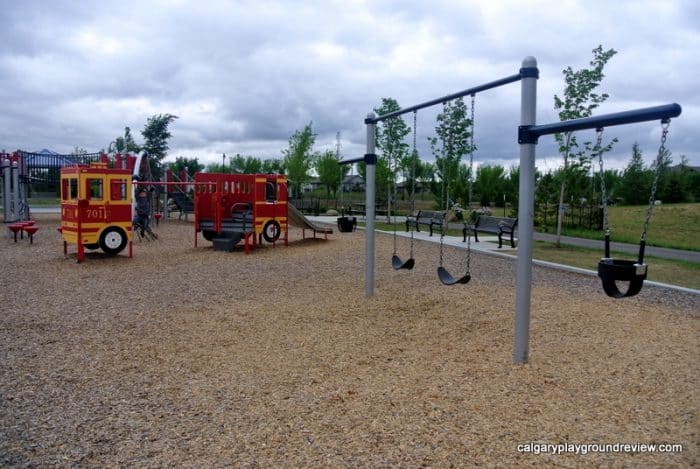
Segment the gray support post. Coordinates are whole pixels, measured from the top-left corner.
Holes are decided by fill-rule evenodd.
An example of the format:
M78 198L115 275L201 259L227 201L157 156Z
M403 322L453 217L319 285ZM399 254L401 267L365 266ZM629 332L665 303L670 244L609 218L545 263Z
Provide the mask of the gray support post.
M162 221L166 223L168 222L169 215L168 198L169 187L166 183L160 186L164 189L163 192L163 200ZM167 177L164 173L161 178L162 182L167 183Z
M3 158L1 161L2 172L3 186L2 194L3 200L3 219L4 223L10 222L11 214L11 189L10 160Z
M13 161L11 166L12 192L12 221L20 221L20 199L19 176L19 165L17 161Z
M534 216L535 166L535 143L520 144L519 208L518 213L518 248L516 290L516 305L514 326L514 340L513 359L514 363L526 363L528 358L531 293ZM536 121L537 76L525 76L521 82L521 125L534 125ZM537 63L535 57L526 57L522 62L523 69L536 69Z
M375 253L375 189L376 169L375 144L375 137L376 123L366 123L366 130L367 139L366 144L366 155L365 159L366 165L366 192L365 209L366 215L365 238L365 289L366 297L372 297L374 293ZM372 112L366 117L372 119L376 116ZM374 158L371 162L368 155L372 155Z

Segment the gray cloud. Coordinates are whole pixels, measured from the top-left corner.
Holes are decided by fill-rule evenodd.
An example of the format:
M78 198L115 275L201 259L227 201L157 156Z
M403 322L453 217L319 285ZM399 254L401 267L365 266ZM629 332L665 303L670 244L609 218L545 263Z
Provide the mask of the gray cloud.
M268 1L200 2L163 0L154 2L100 2L88 7L79 2L2 2L0 40L0 148L69 152L75 145L94 151L105 148L129 125L138 137L149 115L168 112L181 117L172 125L171 156L199 157L203 162L218 161L221 153L279 157L291 134L313 120L318 149L334 148L336 132L341 131L343 152L355 155L364 152L364 116L388 96L407 106L516 73L524 56L537 56L540 72L538 87L538 122L558 121L552 97L563 89L562 69L586 67L597 44L620 51L608 65L602 88L612 96L599 112L611 112L677 101L683 105L683 115L673 123L669 143L675 157L685 154L693 164L700 164L699 144L700 96L693 81L700 64L699 7L692 1L494 2L442 0L436 2L352 1ZM477 160L488 163L511 165L518 156L519 85L515 84L477 96ZM611 167L625 167L633 143L638 140L649 160L658 144L658 124L651 123L611 129L606 134L622 139L609 158ZM420 113L418 139L424 159L431 159L426 142L433 131L435 108ZM543 138L538 148L538 166L554 169L559 163L552 140Z

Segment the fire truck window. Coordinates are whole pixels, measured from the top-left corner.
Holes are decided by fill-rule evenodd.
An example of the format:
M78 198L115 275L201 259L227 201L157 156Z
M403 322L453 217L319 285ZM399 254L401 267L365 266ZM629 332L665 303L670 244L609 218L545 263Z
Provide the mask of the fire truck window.
M266 186L266 200L270 202L274 201L276 198L276 187L273 181L267 181Z
M127 181L124 179L115 179L111 181L110 196L111 200L116 201L127 200Z
M69 180L68 178L69 184L68 196L67 199L70 200L74 200L78 198L78 179L76 178L70 178Z
M104 198L103 187L103 179L88 179L89 197L91 199L100 200Z
M61 199L64 200L68 200L69 190L69 180L65 178L61 180Z

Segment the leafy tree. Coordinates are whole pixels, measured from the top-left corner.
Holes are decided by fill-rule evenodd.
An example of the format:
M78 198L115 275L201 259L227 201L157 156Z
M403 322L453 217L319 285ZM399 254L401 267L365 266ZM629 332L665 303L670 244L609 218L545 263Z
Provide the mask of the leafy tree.
M312 130L312 122L306 125L302 131L296 131L289 140L289 147L283 150L284 160L283 166L289 179L289 185L292 190L291 192L298 197L302 195L301 187L310 180L309 173L313 159L312 149L315 142L315 135Z
M141 147L135 142L131 133L130 127L126 126L124 130L124 135L116 138L115 143L115 151L122 153L137 153L141 151Z
M478 193L480 202L482 206L490 206L491 203L495 203L502 198L506 184L506 180L505 169L499 165L492 166L488 165L482 165L477 168L474 188L476 193Z
M411 153L406 162L406 166L404 180L404 189L402 195L403 200L411 199L411 192L415 187L415 196L418 197L421 190L429 185L435 174L435 168L433 164L429 162L422 162L417 150Z
M606 64L617 52L613 48L603 52L602 46L598 45L593 51L593 59L590 63L591 69L583 69L575 71L569 66L563 72L566 84L563 98L554 95L554 108L559 110L559 117L561 121L578 118L589 117L598 106L610 96L606 93L599 94L595 92L604 77L603 71ZM590 159L587 155L591 150L591 142L585 142L581 147L572 131L567 133L554 135L564 162L560 188L559 205L563 204L565 199L567 184L573 182L581 170L587 174ZM558 216L556 246L560 246L562 218ZM617 140L613 139L611 143L604 145L603 151L609 151ZM563 212L559 211L559 215Z
M221 162L215 162L207 164L204 171L208 173L226 173L228 168L228 166L224 166Z
M227 172L231 172L241 174L258 174L263 172L263 163L261 159L251 156L243 156L237 153L235 156L230 158L230 160Z
M283 162L278 159L266 159L262 161L262 172L268 174L272 173L277 174L283 174Z
M652 175L651 171L645 169L642 152L637 142L634 142L632 149L632 154L631 159L624 171L621 179L618 194L623 200L625 204L636 205L643 204L648 201Z
M502 202L505 204L510 203L512 213L517 213L519 201L519 184L520 170L519 166L511 166L505 179L503 191L507 198Z
M199 163L198 158L189 158L182 156L178 156L174 162L168 162L167 167L176 174L179 174L180 170L185 169L190 177L194 177L195 174L205 169L205 167L203 164Z
M606 190L606 198L613 203L618 201L619 195L619 190L622 174L620 171L613 169L605 169L604 174L604 178ZM597 172L593 184L596 185L600 185L600 176ZM591 201L592 204L600 201L600 199L592 198Z
M377 186L383 188L381 193L387 193L387 216L391 217L392 209L391 205L393 188L397 181L397 175L404 170L410 162L409 145L403 141L411 130L404 121L402 117L398 116L380 122L376 130L376 148L380 151L379 159L384 159L383 170L377 169ZM382 98L382 103L380 107L374 109L375 113L380 116L401 109L397 101L392 98Z
M687 156L681 155L681 161L679 165L672 170L668 171L667 176L668 182L666 192L663 196L662 200L669 203L692 202L697 201L693 193L693 189L698 190L697 181L693 187L693 175L699 174L693 171L689 168Z
M168 146L167 142L171 135L168 129L171 122L179 117L171 114L160 114L149 117L142 133L145 141L142 148L148 156L152 175L155 180L160 179L161 173L161 163L167 154Z
M320 181L326 188L326 193L329 198L331 193L335 194L341 182L342 177L346 174L349 169L347 165L339 166L340 157L337 153L330 150L327 150L317 155L315 159L315 169Z
M462 156L468 154L476 149L471 147L470 141L471 131L471 120L467 115L467 108L462 97L443 104L443 110L437 117L438 124L435 129L437 136L429 138L432 152L436 160L436 169L437 175L442 181L441 205L444 207L450 200L455 201L457 197L455 193L457 186L456 182L459 176L459 164Z

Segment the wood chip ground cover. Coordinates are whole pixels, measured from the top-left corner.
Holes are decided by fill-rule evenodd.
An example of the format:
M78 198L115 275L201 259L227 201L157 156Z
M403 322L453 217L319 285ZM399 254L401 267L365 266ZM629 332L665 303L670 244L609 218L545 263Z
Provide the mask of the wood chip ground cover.
M56 215L42 215L34 245L2 238L0 254L3 283L0 322L0 465L7 466L339 466L535 466L692 467L697 465L700 297L647 286L638 297L616 302L604 296L596 278L536 267L534 272L529 364L514 365L511 358L515 288L514 261L473 253L472 280L467 286L442 287L434 274L439 252L435 244L417 242L414 271L397 273L390 268L391 236L377 236L377 284L374 298L364 297L364 232L332 235L328 241L301 238L301 231L292 230L290 247L268 245L248 255L213 251L207 241L192 247L192 224L174 221L156 228L160 241L135 243L133 259L89 254L86 263L76 264L74 254L63 257ZM684 450L672 453L529 454L517 450L519 444L534 443L681 443ZM452 271L463 261L463 252L449 250L446 259Z

